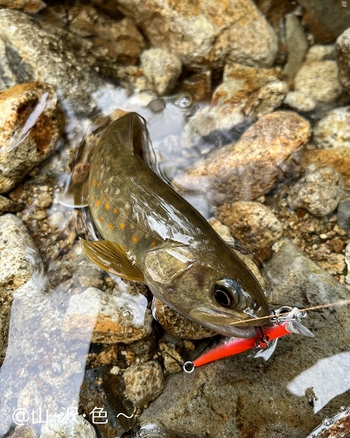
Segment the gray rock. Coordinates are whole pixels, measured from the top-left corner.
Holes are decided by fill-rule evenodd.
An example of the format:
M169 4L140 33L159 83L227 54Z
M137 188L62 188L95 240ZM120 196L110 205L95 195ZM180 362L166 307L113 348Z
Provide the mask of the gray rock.
M48 422L44 423L42 427L41 432L40 438L96 438L97 436L95 431L92 425L85 420L82 416L78 415L72 416L67 416L66 414L62 414L55 417L50 418Z
M165 382L162 369L158 363L154 361L150 361L142 364L131 365L124 373L125 387L125 396L133 403L135 407L144 407L151 401L157 398L162 392L164 388Z
M350 89L350 28L348 28L339 36L336 42L336 47L335 45L337 63L339 71L339 81L346 89L348 92Z
M150 49L143 52L141 56L141 63L144 74L148 81L149 87L159 95L163 95L172 91L175 85L177 80L181 73L182 67L181 61L169 51L162 49Z
M177 374L167 377L167 385L163 393L145 410L140 419L141 425L153 424L178 433L188 433L200 438L215 436L238 438L245 436L253 438L298 438L308 435L329 411L324 414L317 413L319 409L331 400L336 394L332 391L328 393L324 389L336 384L343 383L342 389L343 395L328 405L330 409L349 402L348 383L344 377L348 362L344 362L340 379L337 379L338 368L327 368L327 362L323 364L323 377L318 372L316 379L310 378L310 382L301 383L299 376L308 371L322 358L328 358L340 351L347 351L350 337L349 315L347 307L335 307L332 311L326 310L310 313L304 324L315 333L315 339L294 335L281 339L273 356L268 362L262 363L243 354L215 362L196 369L193 374ZM267 272L273 289L270 300L276 308L282 305L305 307L344 299L347 294L346 290L328 274L311 261L294 245L287 241L280 246L279 250L267 264ZM308 386L314 386L314 394L316 398L312 409Z
M5 57L0 59L2 68L11 73L8 79L13 86L13 75L18 83L39 80L47 83L54 87L60 96L64 98L74 111L85 113L90 112L97 106L90 95L100 86L105 85L82 59L78 59L61 36L55 35L54 28L50 27L50 33L43 28L39 23L21 12L5 9L1 9L0 14L0 38L6 45ZM6 85L8 74L1 79Z
M301 66L308 48L308 43L303 26L302 26L298 17L293 13L286 15L285 20L285 29L286 35L285 37L288 54L288 59L283 69L284 74L291 80L294 78L297 72Z
M0 195L0 215L4 213L10 213L20 211L22 208L23 210L23 205L19 203L13 201L5 197Z
M346 199L341 200L338 206L337 213L337 222L339 227L343 229L350 229L350 198L346 198Z
M229 227L233 237L252 251L268 246L270 246L282 236L282 225L269 208L257 202L242 201L238 201L230 204L225 204L217 209L216 215L221 222Z
M0 298L1 302L0 313L0 354L3 355L7 342L8 332L13 294L16 290L29 281L33 273L43 268L39 254L33 242L21 220L10 213L0 217Z
M335 210L339 203L344 189L344 180L341 174L334 169L325 167L319 169L315 169L314 166L309 166L306 170L306 175L296 183L290 187L287 202L291 208L305 208L312 214L316 216L323 216L328 214Z
M17 185L26 175L47 158L53 154L59 145L59 141L63 132L65 123L63 113L58 104L56 94L50 85L33 82L18 85L0 94L0 112L2 116L0 120L0 193L5 193Z
M314 137L313 135L314 143L320 148L327 149L331 149L339 147L350 147L350 106L337 108L327 113L317 124L314 129Z

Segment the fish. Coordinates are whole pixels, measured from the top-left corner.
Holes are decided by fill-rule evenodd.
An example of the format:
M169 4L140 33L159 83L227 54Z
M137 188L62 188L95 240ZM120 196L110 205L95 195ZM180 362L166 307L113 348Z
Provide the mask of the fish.
M89 259L104 270L121 278L146 284L154 296L184 316L222 335L249 338L256 334L254 319L269 315L269 307L261 285L248 267L218 235L203 216L164 181L146 164L143 155L150 141L145 120L135 112L129 112L113 122L104 130L91 158L88 181L88 204L94 225L102 238L96 241L81 240L82 248Z

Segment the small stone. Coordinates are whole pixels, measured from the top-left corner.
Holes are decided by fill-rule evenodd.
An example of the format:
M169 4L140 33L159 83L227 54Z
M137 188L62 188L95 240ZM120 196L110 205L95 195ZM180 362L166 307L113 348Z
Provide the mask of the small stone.
M0 215L4 213L10 213L20 211L22 208L23 210L23 205L14 201L11 200L5 197L0 195Z
M287 84L279 79L279 75L277 71L273 69L262 69L244 66L233 62L227 62L225 65L223 83L216 88L213 95L211 105L198 111L185 127L185 132L187 136L192 143L196 143L199 138L207 136L212 132L217 130L222 131L229 130L242 123L251 121L252 119L259 118L271 112L281 105L288 90Z
M112 344L122 342L127 344L143 338L150 334L151 330L152 316L147 308L147 301L145 297L141 295L136 296L120 291L118 295L113 295L93 287L91 287L81 294L73 295L70 299L65 319L63 332L65 339L85 339L91 332L91 342L96 343Z
M63 114L58 105L57 97L52 87L37 82L18 85L0 94L0 192L5 193L14 187L39 164L55 152L64 128L64 121Z
M141 63L144 74L152 91L155 91L158 95L162 95L172 92L177 80L181 73L182 67L181 61L176 56L164 49L150 49L143 52L141 56Z
M314 134L313 138L314 142L318 148L331 149L341 147L350 147L350 106L337 108L327 113L316 125L314 129Z
M346 230L350 228L350 198L348 198L341 201L340 202L338 206L337 213L337 222L339 227Z
M48 418L50 419L42 425L41 430L40 438L60 438L64 437L85 438L96 438L97 436L95 430L91 424L80 415L67 415L67 413L63 413Z
M207 157L197 162L192 166L176 175L172 183L181 194L190 193L198 195L205 195L207 202L214 206L241 200L254 200L269 192L284 176L298 173L296 162L302 146L306 143L310 135L310 127L308 122L293 112L277 111L263 117L246 131L236 144L230 144L210 153Z
M313 164L318 168L329 167L334 169L341 173L344 179L345 185L346 187L350 187L350 148L344 147L340 147L330 150L320 149L306 150L303 155L302 160L302 166L306 167Z
M335 210L340 201L344 188L344 181L342 175L334 169L330 168L315 169L314 166L310 168L306 169L306 175L295 184L291 186L287 200L288 203L291 208L304 208L312 214L316 216L323 216L328 214Z
M182 358L176 350L165 343L160 343L159 348L161 352L163 360L163 364L166 374L172 374L183 371L182 370L181 362L182 363L183 363L183 359Z
M223 240L227 243L232 244L234 243L234 239L230 231L230 228L226 225L225 225L221 222L215 218L213 218L207 221L210 223L210 224Z
M229 204L225 204L217 209L217 216L220 221L229 227L232 234L236 239L252 251L265 247L270 246L282 237L282 225L273 213L265 206L256 202L239 201Z
M133 403L135 407L144 407L149 403L160 395L164 389L165 383L163 372L159 364L153 360L145 363L136 365L132 365L124 372L125 388L125 396Z
M12 214L7 214L0 217L0 298L1 302L0 311L0 354L3 354L6 347L13 294L16 290L29 281L34 273L42 269L42 262L39 253L21 220Z
M37 438L38 436L35 430L32 426L28 425L25 425L21 426L17 426L13 435L11 435L11 438Z
M194 340L198 339L202 339L214 336L216 333L186 318L156 298L153 298L153 312L155 318L166 331L172 334L181 338Z
M303 92L291 91L289 92L288 92L284 101L285 104L301 112L308 112L312 111L316 108L317 104L317 103L312 97L305 95Z
M317 263L320 266L331 275L339 275L344 274L345 268L346 268L345 257L343 254L329 254L326 260L318 260Z
M38 197L37 203L36 203L39 208L49 208L51 205L53 201L52 195L48 193L41 193Z
M347 89L348 93L350 89L350 28L347 28L338 38L336 42L336 47L335 45L337 63L339 71L339 82Z
M342 88L338 80L338 69L335 61L325 61L321 62L316 62L304 64L297 74L294 81L295 91L301 92L305 95L311 97L318 102L327 103L331 103L336 101L342 93Z
M52 228L56 228L60 229L64 227L65 221L66 220L64 215L63 213L59 211L51 215L48 219L49 223Z

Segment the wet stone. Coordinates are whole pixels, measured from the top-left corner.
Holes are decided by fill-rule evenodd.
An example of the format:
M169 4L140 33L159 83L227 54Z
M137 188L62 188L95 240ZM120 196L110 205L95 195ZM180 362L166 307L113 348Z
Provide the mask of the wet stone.
M36 21L22 12L5 9L1 9L0 14L0 41L6 41L6 52L1 52L4 56L0 60L3 70L11 72L16 78L17 83L27 82L36 80L50 84L73 110L79 113L89 113L97 106L91 95L101 86L105 85L90 68L83 59L79 59L70 48L70 44L67 39L55 34L55 27L51 26L47 31ZM1 81L8 87L5 76Z
M307 62L305 62L296 75L294 81L294 90L286 95L285 103L294 108L303 112L313 110L323 104L333 104L334 107L343 93L342 87L338 79L338 68L336 62L331 60ZM305 100L303 103L303 96Z
M14 187L35 167L51 155L56 150L64 128L64 117L57 101L57 97L52 87L46 84L34 82L16 86L0 94L0 143L1 147L0 154L0 192L5 193Z
M38 436L35 430L32 426L28 425L23 425L25 426L17 426L13 435L11 435L11 438L37 438Z
M299 3L304 9L303 20L311 28L311 32L314 34L318 41L325 43L333 42L349 25L350 15L350 8L348 2L339 2L336 0L330 0L325 3L321 3L317 0L300 0Z
M346 199L340 201L337 211L337 222L339 227L343 229L350 229L350 198L346 198Z
M254 200L267 193L280 181L286 176L298 173L297 163L301 148L307 141L310 135L310 127L308 122L293 112L277 111L262 118L245 132L236 144L230 144L210 154L204 159L200 160L183 172L179 172L172 182L176 189L183 194L187 192L204 195L210 205L219 205L225 202L234 202L240 200Z
M248 65L260 67L270 66L274 61L277 50L277 37L263 16L250 0L238 0L211 2L200 1L195 4L188 0L176 4L169 0L161 3L157 0L142 1L138 0L119 0L118 9L127 17L133 19L142 30L150 42L152 47L168 50L179 58L183 64L191 70L201 70L214 66L219 68L223 65L225 58ZM105 3L100 0L95 0L96 4Z
M282 236L282 225L269 208L257 202L238 201L231 204L225 204L217 209L216 215L221 222L229 227L233 237L249 249L253 251L265 247L270 246Z
M279 79L279 73L273 69L261 69L245 66L228 61L225 65L223 83L216 88L213 95L211 105L198 111L185 127L185 132L188 138L192 143L196 143L202 137L209 136L211 132L218 130L218 131L229 130L241 124L246 123L263 116L271 112L280 106L288 90L287 84Z
M198 339L202 339L214 336L216 333L186 318L156 298L154 298L153 305L153 309L154 317L165 330L170 333L181 338L194 340Z
M350 108L348 105L347 107L337 108L326 114L315 126L313 139L318 148L331 149L341 147L350 147Z
M328 214L335 210L339 203L344 189L344 181L342 175L337 171L332 168L326 168L317 169L313 166L306 168L306 175L302 178L289 189L289 194L287 200L290 207L295 209L300 208L304 208L312 214L316 216L323 216Z
M3 353L7 343L8 330L13 294L16 290L29 281L35 271L42 270L42 263L38 252L22 221L12 214L7 214L0 217L0 299L1 303L0 310L0 352Z
M168 51L163 49L150 49L143 52L141 58L141 63L144 74L148 82L149 88L158 95L162 95L172 92L177 80L181 73L182 67L181 61L174 55Z
M93 426L86 420L82 416L78 415L72 415L68 416L64 413L51 418L50 417L49 421L43 424L41 430L40 438L59 438L63 437L66 438L70 437L75 438L96 438L97 436Z
M17 212L23 209L23 205L19 203L13 201L5 197L0 195L0 215L4 213L10 213Z
M350 88L350 28L348 28L339 36L336 42L336 56L339 72L339 81L349 92Z
M127 344L143 338L150 334L152 319L150 312L146 309L147 305L147 299L141 295L137 296L126 294L115 295L105 292L93 287L91 287L81 294L74 295L70 298L64 325L64 337L67 339L85 339L87 335L91 331L91 327L94 327L91 341L94 343L101 343L108 344L122 342Z
M133 403L135 407L143 407L147 405L161 394L164 388L165 382L162 369L158 363L154 361L150 361L142 364L131 365L124 373L125 387L125 396Z
M331 150L321 149L306 150L303 155L302 160L302 166L306 167L313 164L318 168L330 167L336 170L342 174L345 183L345 187L350 187L350 149L346 147L340 147Z

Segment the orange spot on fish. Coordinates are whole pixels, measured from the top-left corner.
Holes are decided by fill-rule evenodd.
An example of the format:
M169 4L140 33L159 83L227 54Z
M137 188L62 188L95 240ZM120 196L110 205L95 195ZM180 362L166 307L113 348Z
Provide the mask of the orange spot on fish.
M136 243L138 242L138 238L135 236L133 236L132 239L133 243L137 244Z
M97 188L100 188L101 186L101 182L98 182L97 184Z
M116 214L118 213L118 208L114 208L113 213Z
M121 222L123 223L120 223L120 229L123 230L124 230L125 226L125 223Z
M152 242L150 246L152 248L154 248L156 246L156 242Z
M98 199L96 201L96 206L99 207L100 207L101 201L102 200Z
M105 205L105 209L108 211L110 208L110 206L107 202Z
M103 218L101 217L99 217L100 224L101 223L103 222Z
M109 229L112 230L113 230L114 226L112 223L109 223Z

